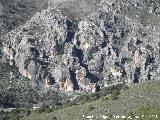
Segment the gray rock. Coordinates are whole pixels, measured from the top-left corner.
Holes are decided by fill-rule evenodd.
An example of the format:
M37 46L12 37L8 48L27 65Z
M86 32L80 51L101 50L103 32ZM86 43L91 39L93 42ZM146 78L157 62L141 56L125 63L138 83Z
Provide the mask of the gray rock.
M35 13L31 19L26 21L23 25L9 31L10 30L4 28L0 32L2 32L0 40L0 55L2 60L10 62L11 65L14 64L19 68L20 73L33 81L33 82L46 87L50 86L62 92L72 92L75 90L93 92L97 83L103 87L115 84L128 83L137 83L149 80L159 79L160 69L160 26L159 22L160 18L159 13L159 9L160 5L158 0L153 1L135 0L123 0L119 1L115 0L94 0L92 1L86 0L64 1L66 0L56 1L48 1L49 7L44 10ZM3 22L0 26L5 26ZM40 8L43 8L43 3Z

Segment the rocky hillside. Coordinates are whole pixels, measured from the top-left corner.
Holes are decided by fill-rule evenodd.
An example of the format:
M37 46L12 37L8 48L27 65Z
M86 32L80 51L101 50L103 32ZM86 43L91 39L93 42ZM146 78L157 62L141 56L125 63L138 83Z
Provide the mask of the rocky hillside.
M1 35L0 40L0 57L1 61L10 63L10 65L16 65L19 69L20 73L31 80L35 86L40 86L46 88L51 88L55 90L67 93L78 92L84 92L91 93L109 85L125 83L137 83L150 80L157 80L160 76L160 0L92 0L94 1L86 0L74 0L48 1L38 4L36 0L14 0L12 4L9 0L5 1L2 0L0 7L0 15L1 27L0 31Z

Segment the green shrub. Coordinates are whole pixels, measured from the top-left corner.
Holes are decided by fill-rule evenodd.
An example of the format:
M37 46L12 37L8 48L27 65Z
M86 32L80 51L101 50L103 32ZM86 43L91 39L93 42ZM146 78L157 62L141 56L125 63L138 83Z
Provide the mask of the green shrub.
M124 84L120 85L122 84L119 85L111 86L105 88L99 92L101 97L102 97L106 96L110 94L114 94L119 95L120 94L120 90L123 89Z
M135 119L134 118L134 114L133 113L129 111L125 117L126 117L125 120Z
M32 113L31 112L28 108L28 110L26 110L26 116L28 116Z
M94 93L89 96L90 100L90 101L94 101L99 99L101 97L99 93L97 92L95 93Z
M36 109L36 112L40 114L43 113L48 113L52 111L49 105L43 104L40 108Z
M86 109L88 111L92 111L96 108L92 105L89 105Z
M129 90L129 86L124 84L122 87L123 92L124 91Z
M81 95L79 96L74 100L76 103L83 104L90 100L90 99L88 95Z
M50 120L58 120L57 117L53 116Z
M115 94L110 95L109 98L111 100L117 100L118 99L118 95L114 93Z
M9 116L5 115L6 116L0 116L0 120L9 120L10 119Z
M159 119L160 117L160 107L157 111L157 115Z
M112 116L110 113L107 112L103 115L107 116L106 120L111 120Z
M146 116L150 115L150 112L151 110L149 106L144 106L141 108L136 112L138 116L144 116L142 115Z
M65 104L65 106L68 106L66 107L70 106L77 105L77 103L78 102L74 101L67 100Z
M9 116L9 120L18 120L23 117L21 114L22 110L18 109L16 109L7 114Z
M106 96L101 99L105 101L108 100L109 100L109 96Z

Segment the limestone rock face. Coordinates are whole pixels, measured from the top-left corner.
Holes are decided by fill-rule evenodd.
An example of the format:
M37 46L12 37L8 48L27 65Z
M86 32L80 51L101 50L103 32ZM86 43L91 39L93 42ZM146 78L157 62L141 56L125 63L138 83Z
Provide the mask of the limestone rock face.
M6 34L1 40L2 40L4 45L3 48L2 54L8 56L9 60L12 60L19 69L20 73L30 79L32 79L36 80L41 79L42 81L48 77L53 73L49 72L51 65L55 65L54 64L55 59L57 61L55 57L55 54L60 54L58 49L64 45L64 42L66 38L67 31L66 18L62 16L60 11L57 11L53 9L48 9L46 10L45 10L40 13L36 13L34 17L30 20L23 26ZM50 79L53 80L50 82L54 82L54 79Z
M104 87L115 84L128 83L137 83L149 80L158 80L160 77L160 23L159 25L160 17L160 4L158 0L153 1L151 0L146 1L144 0L106 0L97 0L90 3L83 0L77 1L68 1L63 0L55 3L54 5L54 1L48 3L50 7L34 14L33 17L21 26L1 36L0 41L0 56L2 61L6 61L10 63L10 65L15 65L18 67L21 74L33 81L33 83L47 87L55 87L55 90L68 93L77 92L86 92L91 93L96 91L99 87L99 86ZM81 15L76 14L78 9L83 6L87 11L81 10ZM88 8L84 6L87 2ZM76 6L69 6L74 5Z

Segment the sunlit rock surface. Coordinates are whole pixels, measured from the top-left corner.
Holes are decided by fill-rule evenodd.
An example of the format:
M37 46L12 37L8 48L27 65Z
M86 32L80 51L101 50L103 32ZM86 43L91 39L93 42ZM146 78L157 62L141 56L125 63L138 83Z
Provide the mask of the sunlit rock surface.
M95 1L83 0L75 0L67 1L64 0L60 1L48 1L37 7L38 10L32 15L28 16L29 19L19 26L18 25L9 30L6 28L1 29L0 50L1 61L8 62L12 65L16 65L18 67L21 74L29 79L38 86L53 87L58 91L69 93L78 92L86 92L91 93L97 91L100 87L102 88L114 84L129 83L137 83L149 80L157 80L160 76L160 4L158 0L147 0L149 1L141 0L99 0ZM3 10L5 5L0 5L0 21L4 21L4 15ZM1 27L7 24L0 23ZM25 7L21 5L18 7ZM18 8L20 12L22 9Z

